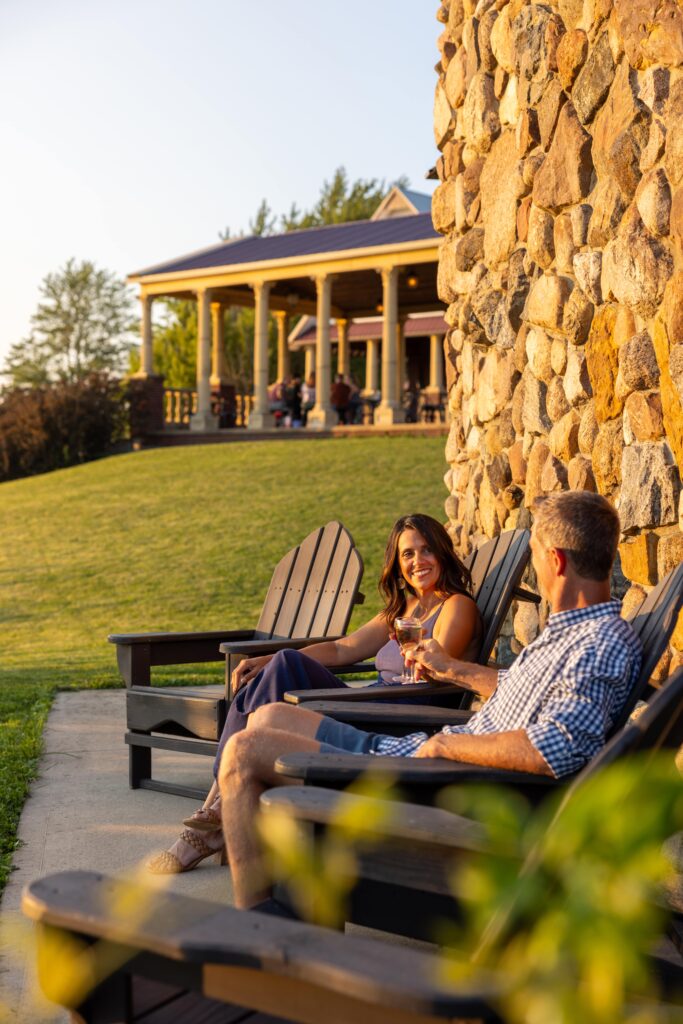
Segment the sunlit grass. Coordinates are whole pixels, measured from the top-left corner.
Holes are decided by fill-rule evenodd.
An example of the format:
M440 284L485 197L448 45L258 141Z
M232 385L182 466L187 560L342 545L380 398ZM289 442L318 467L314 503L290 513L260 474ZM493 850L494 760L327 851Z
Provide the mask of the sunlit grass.
M315 527L338 518L350 529L364 558L366 604L354 613L352 628L381 607L376 585L386 536L396 516L417 509L444 520L443 438L402 437L253 443L158 450L114 457L55 473L0 485L0 517L4 528L0 553L0 623L3 639L0 696L0 888L5 882L15 844L18 816L37 763L44 720L55 690L119 686L113 648L105 642L108 632L245 627L255 625L272 570L281 556ZM158 672L163 683L221 682L222 669L218 665Z

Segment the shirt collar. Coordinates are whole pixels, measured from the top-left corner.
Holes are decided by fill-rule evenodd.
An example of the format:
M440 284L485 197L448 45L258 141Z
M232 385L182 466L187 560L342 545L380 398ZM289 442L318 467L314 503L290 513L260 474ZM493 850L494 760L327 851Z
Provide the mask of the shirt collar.
M583 622L607 616L618 617L621 612L621 602L617 600L612 600L592 605L585 608L573 609L551 614L548 618L544 632L553 634Z

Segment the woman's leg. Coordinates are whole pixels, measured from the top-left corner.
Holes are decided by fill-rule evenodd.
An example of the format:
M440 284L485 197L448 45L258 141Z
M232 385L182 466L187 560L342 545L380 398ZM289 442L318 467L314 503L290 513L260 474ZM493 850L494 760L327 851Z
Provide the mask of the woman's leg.
M326 668L298 651L287 649L277 653L253 680L238 691L230 705L214 765L214 777L217 777L222 753L229 738L246 727L249 715L262 706L282 701L286 692L297 689L344 688L345 684Z

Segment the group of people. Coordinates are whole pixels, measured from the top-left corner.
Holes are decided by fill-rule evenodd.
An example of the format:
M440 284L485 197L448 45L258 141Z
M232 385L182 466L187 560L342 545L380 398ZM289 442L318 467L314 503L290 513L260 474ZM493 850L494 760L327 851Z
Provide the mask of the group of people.
M602 746L639 674L641 645L610 593L610 578L620 533L618 514L604 497L587 492L560 492L537 501L530 549L540 592L551 608L543 633L526 647L509 670L475 664L483 631L468 571L454 551L449 535L438 522L422 513L399 518L389 536L379 585L385 608L362 627L341 639L242 661L233 673L234 698L229 709L214 768L214 784L202 807L184 821L185 828L171 848L149 861L150 871L171 873L191 870L207 857L224 851L230 866L236 907L270 909L254 821L262 791L287 781L273 770L278 756L294 752L329 752L446 759L491 767L561 777L578 771ZM421 678L454 684L485 699L483 706L465 725L447 726L431 737L420 731L401 738L368 732L282 701L287 690L344 686L329 669L375 656L378 674L374 687L391 682L403 665L403 656L392 630L396 616L415 616L423 626L423 639L407 656Z
M314 407L316 400L315 374L311 374L304 381L297 373L274 383L268 390L269 411L276 416L276 426L306 427L308 414ZM337 414L340 424L356 424L362 421L362 400L360 390L351 377L337 373L330 388L330 402Z

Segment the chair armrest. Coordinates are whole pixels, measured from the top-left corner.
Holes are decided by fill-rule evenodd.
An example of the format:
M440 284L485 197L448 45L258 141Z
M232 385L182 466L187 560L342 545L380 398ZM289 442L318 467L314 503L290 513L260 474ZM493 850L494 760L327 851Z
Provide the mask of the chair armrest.
M436 1016L445 1022L458 1018L500 1020L492 1007L501 994L499 983L486 975L457 989L438 978L437 961L431 951L409 948L360 935L348 935L298 921L227 907L169 892L156 892L136 882L126 882L126 903L147 913L117 914L122 881L91 872L69 871L35 880L23 891L22 910L29 918L67 934L115 943L125 955L118 960L118 975L134 974L172 983L180 974L183 986L217 999L278 1016L288 1008L287 999L294 1000L301 1016L292 1019L318 1019L322 991L326 1010L337 1020L362 1020L369 1024L392 1019L392 1013L415 1014L417 1022Z
M443 848L454 851L463 850L482 852L490 851L485 828L481 823L439 808L427 807L417 804L374 799L314 786L292 786L270 789L262 794L260 800L261 810L268 814L284 810L296 820L324 826L338 823L340 809L353 813L354 827L365 835L379 840L394 839ZM381 809L382 813L364 813Z
M235 696L232 692L231 679L233 671L242 660L248 657L255 657L270 654L274 654L281 650L290 649L297 650L315 644L338 639L338 635L323 637L287 638L253 639L245 641L231 641L220 644L220 652L225 655L226 699L230 700Z
M463 694L470 692L451 684L438 684L430 682L412 684L382 685L372 688L372 701L393 702L404 700L409 697L418 697L422 700L434 697L435 701L446 706L462 699ZM368 700L368 689L364 687L351 687L341 690L333 689L303 690L288 691L285 695L285 701L292 704L307 703L312 700L329 700L347 703ZM351 671L344 668L338 668L337 672Z
M134 685L150 685L152 666L221 662L222 656L219 648L220 642L228 640L246 642L254 637L255 630L225 630L221 631L132 634L113 634L108 637L108 641L116 645L117 661L120 673L127 687Z
M371 701L346 704L342 702L326 701L312 701L305 704L305 709L316 712L341 722L348 723L360 728L366 728L370 731L386 732L396 735L405 735L412 731L425 730L436 731L446 725L462 725L468 722L473 712L468 710L451 709L428 705L402 704L376 704Z
M326 636L322 637L284 638L275 637L268 639L248 639L242 642L229 640L220 644L220 652L226 655L242 655L246 657L274 653L286 649L299 649L316 644L341 639L341 636Z
M297 754L284 755L275 760L276 773L304 783L342 789L371 769L374 776L383 775L394 780L396 786L409 786L420 798L420 802L428 802L431 794L445 785L457 783L484 783L494 785L505 785L542 792L557 788L560 783L549 776L487 768L453 761L443 758L416 758L347 754ZM428 799L422 800L422 793Z

